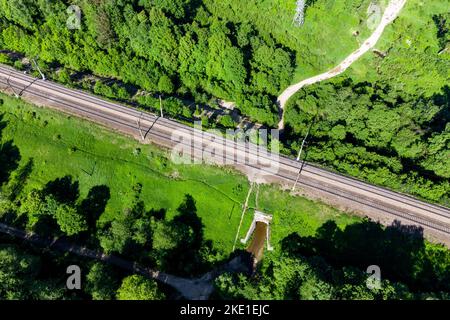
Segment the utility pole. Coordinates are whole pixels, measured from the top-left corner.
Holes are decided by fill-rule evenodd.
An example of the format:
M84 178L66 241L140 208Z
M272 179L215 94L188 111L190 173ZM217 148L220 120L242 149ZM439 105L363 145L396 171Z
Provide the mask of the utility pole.
M299 162L301 158L302 153L308 137L310 133L313 123L314 125L314 120L313 120L308 129L307 133L302 142L301 147L297 156L296 161ZM298 183L303 167L303 162L302 165L299 170L296 180L292 189L292 191L294 191Z
M301 147L299 151L298 155L296 159L297 162L300 161L300 160L303 150L304 147L309 134L309 129L305 137L302 142Z
M10 73L7 79L7 83L10 88L13 92L16 98L19 98L20 97L16 92L10 82L11 73Z
M142 112L141 111L139 118L138 117L137 122L139 133L141 137L142 141L145 141L145 137L142 132L141 125Z
M293 19L292 24L294 24L298 26L302 26L304 24L305 18L305 11L306 5L305 0L297 0L296 6L297 5L296 9L296 13Z
M160 105L160 115L162 119L163 117L162 102L162 100L161 95L159 95Z
M31 58L33 59L31 59L35 66L42 78L42 80L44 80L45 82L46 78L45 75L42 73L36 61L34 60L36 59Z

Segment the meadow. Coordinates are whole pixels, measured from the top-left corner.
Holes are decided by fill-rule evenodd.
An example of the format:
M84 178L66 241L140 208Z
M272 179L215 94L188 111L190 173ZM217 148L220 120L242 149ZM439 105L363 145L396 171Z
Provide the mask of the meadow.
M294 83L326 71L334 67L357 48L372 33L367 24L368 15L367 11L369 6L373 1L367 0L343 1L306 1L306 5L304 24L299 26L292 22L296 11L296 1L285 1L281 0L261 1L252 0L243 2L238 0L227 0L223 1L205 0L205 5L212 14L219 16L223 19L238 23L245 21L253 23L262 34L270 34L281 45L296 52L296 65L292 82ZM378 1L379 6L384 9L387 1Z
M449 5L450 1L438 1L434 0L425 2L415 1L408 1L399 16L391 26L387 27L376 48L387 55L383 58L375 54L366 54L358 61L354 63L342 77L350 77L356 82L368 81L373 82L379 81L388 82L392 89L419 96L427 97L441 91L442 86L450 82L450 54L448 50ZM444 50L447 45L447 51Z

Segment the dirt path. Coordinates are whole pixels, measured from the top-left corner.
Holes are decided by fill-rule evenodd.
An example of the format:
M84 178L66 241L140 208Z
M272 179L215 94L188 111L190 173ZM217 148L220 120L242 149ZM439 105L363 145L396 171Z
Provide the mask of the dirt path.
M240 233L240 231L245 213L248 207L248 204L250 196L253 190L254 184L255 183L251 183L250 188L247 195L242 211L240 221L237 232L235 238L232 251L234 251L236 246L237 241Z
M395 20L406 3L407 0L391 0L386 9L379 25L372 34L361 46L361 47L352 53L343 61L339 65L327 72L302 81L287 88L278 98L278 102L280 110L281 119L278 126L280 130L284 129L284 111L287 101L298 91L302 88L334 77L341 74L345 71L356 61L376 45L386 27Z
M74 244L58 238L51 239L40 236L34 233L28 233L22 230L0 223L0 232L8 235L31 243L40 247L44 247L74 254L79 256L97 260L141 275L150 279L156 280L172 287L178 291L183 297L189 300L206 300L214 290L214 280L223 273L228 272L247 272L243 256L238 256L222 266L196 279L187 279L168 274L139 265L135 262L131 262L115 256L105 254L102 252L89 249L85 247Z

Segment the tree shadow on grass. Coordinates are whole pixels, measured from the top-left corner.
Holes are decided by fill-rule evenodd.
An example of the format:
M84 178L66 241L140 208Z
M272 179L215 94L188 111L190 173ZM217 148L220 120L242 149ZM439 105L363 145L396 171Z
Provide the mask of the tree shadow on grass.
M186 194L184 200L177 210L180 214L173 218L173 224L179 228L183 228L188 227L192 229L192 233L189 239L189 246L194 249L199 249L203 241L203 230L204 226L201 219L197 214L197 210L196 205L194 198L190 195Z
M46 195L51 195L59 202L65 204L74 204L79 196L79 185L78 181L73 182L71 176L64 176L64 177L56 179L47 183L42 191Z
M21 193L24 188L27 181L34 167L34 161L31 157L26 163L14 172L13 176L7 186L8 197L10 201L14 201Z
M164 220L166 217L166 209L151 209L148 214L156 220Z
M2 131L6 126L6 122L2 121L3 115L0 114L0 186L9 180L11 174L14 170L18 168L21 157L19 150L14 144L12 140L9 140L5 142L2 142Z
M47 200L48 195L56 201L56 205L64 204L70 206L74 206L79 196L79 185L78 181L72 181L72 176L64 176L64 177L56 179L47 183L40 193L42 198L41 200L48 205ZM63 234L56 220L55 213L56 208L52 207L50 210L50 214L44 214L40 215L39 219L33 227L33 229L36 233L41 234L57 236L62 236Z
M440 133L444 131L447 125L450 121L450 86L446 85L441 89L441 93L435 94L432 98L434 103L440 107L440 111L435 115L429 126L431 129L429 135L433 133Z
M450 290L450 269L447 262L450 258L448 251L439 251L439 255L426 250L427 248L423 235L423 229L417 226L403 225L398 221L385 228L380 224L366 219L361 222L350 225L341 230L334 221L328 221L321 226L313 237L302 237L295 233L291 234L282 241L282 249L290 255L311 257L320 256L328 263L334 267L352 266L364 271L371 265L379 265L383 277L393 281L403 282L413 290L428 291ZM448 267L439 268L443 265Z
M93 234L96 232L97 228L96 224L101 215L105 210L107 204L111 197L110 192L110 187L103 185L98 186L94 186L89 192L86 199L83 200L80 205L79 208L80 213L85 216L89 229L89 233Z
M179 214L172 219L169 224L177 236L177 245L173 248L164 253L163 264L165 271L182 276L195 276L210 270L211 264L205 258L210 254L215 254L212 241L204 239L204 225L197 213L197 208L194 198L187 193L183 201L177 210Z
M10 178L8 183L3 186L1 190L2 192L2 196L6 199L12 204L18 197L22 192L27 181L29 176L33 169L33 159L31 158L22 166L14 172ZM10 224L14 224L20 226L25 226L27 219L27 215L18 215L16 211L14 206L8 206L8 208L3 207L3 211L1 219L5 223Z
M42 215L33 227L33 232L34 232L40 235L54 236L58 236L58 237L62 235L60 228L54 216L52 215Z

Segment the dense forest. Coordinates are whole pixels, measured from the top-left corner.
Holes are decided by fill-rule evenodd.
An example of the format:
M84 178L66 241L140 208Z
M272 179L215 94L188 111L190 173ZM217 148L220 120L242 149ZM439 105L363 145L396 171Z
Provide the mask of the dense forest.
M261 34L251 23L245 22L234 24L210 13L200 2L180 0L172 1L119 1L78 1L82 13L81 30L71 30L66 27L68 16L66 9L70 4L63 1L23 1L2 2L0 10L1 22L1 31L0 47L26 54L30 57L40 56L42 64L53 63L66 68L59 71L59 78L67 77L67 70L91 72L99 76L121 80L122 84L129 84L150 93L172 95L182 98L205 102L212 96L231 101L236 101L243 113L260 122L273 125L276 121L277 109L275 103L277 93L291 82L295 60L295 53L279 43L268 33ZM127 97L126 90L111 86L112 96ZM141 98L140 102L155 107L151 98ZM95 88L97 93L103 93L102 89L100 84ZM183 111L180 103L174 113Z
M355 83L350 79L340 79L302 90L287 111L287 123L286 138L294 153L310 128L310 136L306 156L307 160L333 167L344 173L433 201L449 205L450 183L450 113L449 109L450 87L444 86L441 92L429 97L423 96L419 98L390 88L386 83Z
M303 139L310 128L310 138L307 150L306 159L335 169L349 175L446 205L450 205L450 52L450 17L448 13L449 2L429 1L426 6L409 1L400 16L377 45L378 53L365 56L340 77L302 89L290 100L286 113L286 144L295 155Z
M332 220L323 224L312 237L303 237L294 232L282 240L282 253L264 259L258 271L251 277L243 275L224 275L216 280L217 297L228 299L272 299L279 300L288 299L315 300L354 299L358 300L421 299L449 299L450 288L449 284L450 274L449 269L450 255L447 248L423 243L422 229L412 226L405 226L397 222L386 228L369 220L362 221L340 229ZM377 288L368 286L368 266L377 265L381 272L381 280Z
M41 69L46 71L50 77L71 85L80 77L90 73L105 80L95 85L85 85L97 93L113 98L130 100L132 95L141 106L157 109L159 101L155 97L161 95L169 97L164 105L168 114L192 117L195 108L187 109L191 102L214 105L214 98L235 102L241 113L255 121L272 126L276 124L278 119L276 96L291 83L295 72L305 75L332 65L345 53L345 47L356 47L357 40L346 33L339 37L341 43L335 44L336 36L321 31L324 25L337 34L353 26L364 29L358 19L359 15L365 14L364 5L368 0L357 0L343 3L307 1L312 16L305 24L303 29L292 26L292 18L295 11L295 2L283 4L272 2L263 4L257 1L250 1L243 7L241 1L220 1L159 0L149 1L127 0L103 1L99 0L61 1L40 0L36 1L4 1L0 3L0 48L4 50L1 62L11 63L10 56L5 55L9 51L38 59ZM67 23L76 23L77 11L80 15L79 28L68 29ZM317 21L314 17L325 12L334 14ZM338 25L333 22L334 16L341 16L344 22ZM331 43L328 50L321 49L322 43ZM79 9L67 9L71 5L79 5ZM16 60L16 67L22 68L20 61Z
M159 300L165 298L165 293L159 288L156 282L139 275L130 275L119 269L111 267L102 263L79 259L72 256L61 256L59 252L44 251L40 248L16 244L8 239L1 238L0 251L0 299L15 300L47 300L68 299L79 300L83 299L106 300L114 299L123 300ZM81 267L83 278L81 279L82 290L69 291L66 287L66 282L68 275L66 271L68 265L77 265ZM166 288L164 289L170 296L171 291Z
M250 1L244 5L240 1L136 0L93 1L83 0L73 2L80 7L80 28L69 28L67 24L77 22L76 9L68 9L68 1L5 1L0 3L0 61L24 68L22 56L36 59L48 76L67 85L81 87L103 96L158 111L162 96L165 114L182 119L201 119L205 127L234 128L239 120L224 111L216 118L204 108L217 108L218 98L234 102L241 115L268 126L274 126L278 121L276 98L292 81L322 72L338 63L369 34L365 22L366 8L370 1L307 1L305 22L303 26L293 26L291 15L295 12L295 1L284 3ZM448 50L450 22L445 4L432 1L425 6L415 3L408 3L401 15L381 39L378 53L368 54L348 72L336 79L305 88L294 97L287 108L283 152L295 155L307 131L311 127L311 138L307 150L306 159L368 181L448 205L449 183L449 110L450 54Z

